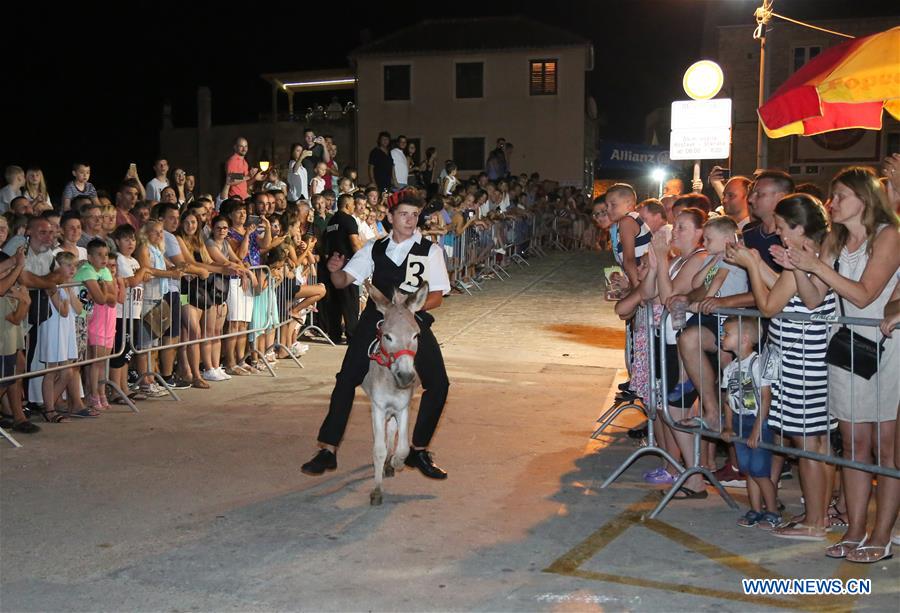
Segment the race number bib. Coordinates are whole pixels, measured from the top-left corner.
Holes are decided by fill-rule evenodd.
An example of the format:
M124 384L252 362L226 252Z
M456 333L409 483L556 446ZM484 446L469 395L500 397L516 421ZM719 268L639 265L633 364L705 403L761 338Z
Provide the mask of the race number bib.
M407 259L406 275L404 282L399 288L406 292L415 292L420 288L425 280L428 268L428 256L418 256L410 254Z

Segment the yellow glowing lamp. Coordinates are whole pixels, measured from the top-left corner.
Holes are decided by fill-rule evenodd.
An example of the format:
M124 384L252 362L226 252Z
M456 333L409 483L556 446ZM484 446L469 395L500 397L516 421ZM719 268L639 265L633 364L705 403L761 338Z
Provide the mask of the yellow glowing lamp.
M702 60L693 64L685 71L683 79L683 88L689 97L695 100L705 100L710 99L717 95L723 86L724 76L721 67L716 63L710 60Z
M270 161L260 161L259 163L259 167L260 171L265 172L269 169L270 165Z

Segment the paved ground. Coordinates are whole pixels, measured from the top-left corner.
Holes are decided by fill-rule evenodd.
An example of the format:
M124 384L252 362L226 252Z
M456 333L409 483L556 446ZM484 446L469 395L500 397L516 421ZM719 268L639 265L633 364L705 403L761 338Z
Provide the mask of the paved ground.
M437 461L451 473L447 482L432 482L406 470L388 482L384 507L369 507L371 428L362 393L339 456L340 469L324 478L303 477L297 467L310 456L342 350L314 345L302 369L282 363L276 379L258 376L217 384L209 391L187 390L183 402L146 401L139 416L118 410L91 421L48 426L21 450L0 447L0 610L35 611L503 610L579 610L742 611L780 608L898 610L900 585L897 560L866 568L824 559L821 545L782 541L733 525L737 515L714 497L702 502L674 502L656 522L641 520L659 496L639 478L654 460L643 460L607 491L598 485L635 447L618 429L602 442L588 439L622 365L622 331L597 288L599 261L593 254L555 254L518 272L506 284L493 279L476 297L452 296L438 312L437 336L442 339L452 382L451 396L434 445ZM752 576L872 578L874 595L853 600L813 597L786 599L744 597L739 579ZM797 510L798 490L790 484L781 496Z

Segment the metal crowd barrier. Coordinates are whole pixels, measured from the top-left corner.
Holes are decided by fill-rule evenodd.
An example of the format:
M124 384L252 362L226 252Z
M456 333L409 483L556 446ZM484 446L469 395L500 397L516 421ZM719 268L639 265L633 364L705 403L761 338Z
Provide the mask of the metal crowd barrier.
M27 402L44 404L42 385L44 376L71 369L106 362L104 376L98 380L98 385L111 387L117 398L121 399L134 412L139 412L125 392L109 379L109 360L123 356L126 346L124 335L120 335L109 354L101 357L88 358L86 334L88 319L93 316L87 291L80 282L60 284L57 289L66 291L83 305L81 315L75 314L73 319L62 319L51 304L48 290L29 289L30 307L26 318L21 325L26 326L25 339L25 367L19 372L6 370L6 365L0 363L0 383L13 383L17 381L27 381L27 387L22 391ZM0 435L15 447L22 446L6 429L0 428ZM51 356L71 355L73 348L78 356L73 360L64 362L52 361ZM77 387L80 393L84 391L80 377L71 382L71 390ZM130 293L126 293L126 303L130 302ZM7 388L7 394L13 393L12 388ZM5 321L1 325L13 325ZM45 366L55 362L57 366ZM68 399L68 386L65 392Z
M178 351L177 361L184 369L196 357L187 355L187 350L204 352L197 345L220 343L226 340L268 333L275 324L275 310L277 306L277 296L272 283L272 275L268 266L252 266L249 273L255 275L259 283L249 294L225 275L220 275L228 285L228 296L224 303L226 322L221 333L212 335L204 335L204 322L197 323L200 328L198 338L190 338L192 332L184 326L192 326L193 322L184 320L184 302L201 310L206 318L212 310L221 308L210 295L207 281L196 276L179 285L180 293L163 292L162 298L149 300L145 291L142 317L136 329L132 318L130 334L137 341L134 355L147 355L147 370L139 374L141 379L152 377L167 393L172 400L180 401L179 397L154 366L154 353L158 361L164 357L176 363L175 359L161 354L165 351ZM242 364L249 356L255 356L272 378L276 376L263 351L255 348L255 339L247 341L247 349L235 355L235 364ZM228 304L235 308L233 315L239 313L240 320L228 320ZM155 308L162 302L170 302L168 317L163 309ZM231 323L247 324L247 328L231 330ZM168 336L168 331L178 331L177 336ZM173 295L178 295L179 302L175 304ZM200 376L200 368L193 376ZM234 295L235 290L240 291L240 295ZM207 369L212 365L206 362ZM177 374L173 366L173 374Z
M703 389L709 382L704 381L694 382L699 398L690 406L672 407L668 401L669 383L665 374L669 366L664 344L666 339L658 338L670 319L670 312L663 311L660 326L647 326L650 381L649 397L641 406L648 417L648 446L633 453L608 477L601 487L608 487L640 456L652 454L662 456L679 469L679 475L649 517L656 518L687 480L695 474L700 474L717 489L721 497L733 508L737 506L710 469L701 465L701 453L705 438L746 444L750 433L745 431L741 422L732 436L722 437L722 424L730 424L731 409L727 396L722 397L719 381L722 370L721 351L711 366L716 379L713 383L719 407L718 415L719 429L711 428L702 417ZM900 478L900 468L882 465L880 444L881 436L881 422L896 419L898 406L881 407L881 393L875 393L875 411L880 420L873 422L856 422L857 405L854 401L857 386L864 385L856 376L850 376L849 398L831 398L826 377L823 384L820 374L803 370L799 377L800 391L790 389L799 379L785 387L783 361L777 354L772 361L783 366L776 369L779 393L796 392L806 401L824 390L826 397L826 424L834 420L832 408L837 401L850 406L850 428L854 431L859 423L875 423L874 461L856 461L856 437L843 441L843 454L834 453L830 433L807 434L807 420L803 417L800 433L790 436L800 439L800 446L790 446L783 429L771 428L774 441L770 443L760 440L757 446L780 455L803 458L892 478ZM836 326L848 326L852 337L859 334L859 328L875 329L875 339L880 339L880 320L815 314L780 313L768 319L794 323L799 329L799 339L796 331L789 331L792 338L785 340L785 351L796 350L795 345L800 344L801 354L805 361L807 334L815 335L820 343L824 333ZM652 434L654 421L659 415L670 428L692 435L692 461L685 470L664 450L657 446ZM768 342L765 319L760 312L752 309L718 309L714 315L737 318L739 335L746 319L756 320L757 337L755 350L760 361L765 361L763 350ZM880 352L876 351L876 370L869 383L877 391L884 377L896 378L898 373L883 373ZM604 423L595 434L603 431L627 406L613 406L599 421ZM825 349L810 351L810 359L826 369L835 368L824 363ZM808 438L823 435L826 452L812 450ZM680 408L690 412L687 420L677 420L672 416L671 408ZM700 317L694 315L683 330L703 327ZM687 380L680 350L678 354L680 380ZM658 373L654 358L658 342L660 347ZM851 344L850 365L855 369L856 359ZM693 350L702 356L704 348L698 347ZM739 365L739 380L744 372ZM825 343L832 337L828 333Z

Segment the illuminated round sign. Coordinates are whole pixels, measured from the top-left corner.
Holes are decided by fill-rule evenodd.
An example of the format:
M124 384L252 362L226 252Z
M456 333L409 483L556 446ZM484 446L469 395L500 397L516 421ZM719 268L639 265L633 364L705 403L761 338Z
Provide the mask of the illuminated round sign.
M693 100L704 100L712 98L720 91L724 80L723 72L719 65L709 60L702 60L693 64L685 71L683 79L683 89Z

